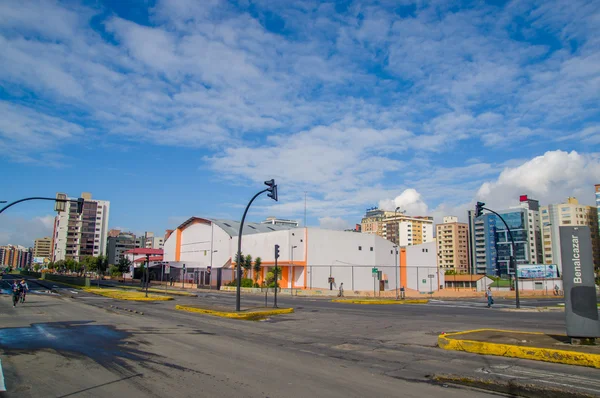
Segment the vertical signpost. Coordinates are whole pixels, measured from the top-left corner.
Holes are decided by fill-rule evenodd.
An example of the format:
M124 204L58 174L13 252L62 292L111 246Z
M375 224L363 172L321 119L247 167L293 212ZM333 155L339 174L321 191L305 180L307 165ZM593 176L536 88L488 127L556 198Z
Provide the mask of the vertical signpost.
M597 305L594 277L591 236L589 227L585 226L572 227L560 226L559 229L565 304L566 329L572 343L593 339L600 337L600 324Z
M182 289L184 288L185 280L186 266L187 265L183 264L182 279Z
M376 293L376 282L378 275L378 269L375 267L372 268L372 273L374 284L373 297L375 297Z

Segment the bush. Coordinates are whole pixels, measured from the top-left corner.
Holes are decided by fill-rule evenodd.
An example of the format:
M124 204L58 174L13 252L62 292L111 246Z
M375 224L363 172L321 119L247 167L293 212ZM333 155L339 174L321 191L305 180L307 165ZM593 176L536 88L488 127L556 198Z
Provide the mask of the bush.
M242 278L241 283L241 287L248 288L254 287L254 283L252 279L246 278ZM227 286L233 286L233 287L237 286L237 280L234 280L227 284Z
M111 265L108 270L111 277L118 277L122 276L122 272L120 271L119 267L115 265Z

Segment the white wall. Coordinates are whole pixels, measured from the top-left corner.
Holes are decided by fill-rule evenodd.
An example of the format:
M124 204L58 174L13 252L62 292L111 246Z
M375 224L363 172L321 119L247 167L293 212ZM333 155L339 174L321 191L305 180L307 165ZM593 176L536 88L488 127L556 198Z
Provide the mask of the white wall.
M406 256L407 280L405 286L410 289L417 290L421 292L437 291L440 287L444 285L444 273L440 271L437 265L436 242L429 242L421 244L406 247Z
M185 263L187 268L205 268L211 265L211 247L212 249L212 268L218 268L223 267L231 258L232 254L231 249L231 238L225 231L216 225L199 223L197 224L192 224L181 232L181 244L180 261L176 263L176 247L177 233L176 229L164 243L164 261L170 262L172 266L179 268Z

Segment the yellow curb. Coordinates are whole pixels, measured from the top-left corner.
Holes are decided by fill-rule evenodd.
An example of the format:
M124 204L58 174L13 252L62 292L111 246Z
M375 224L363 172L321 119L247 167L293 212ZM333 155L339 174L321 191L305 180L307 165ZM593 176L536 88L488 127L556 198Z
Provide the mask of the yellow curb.
M293 308L277 309L265 311L234 312L228 312L212 310L194 307L186 306L176 305L176 310L180 310L189 312L206 314L214 316L222 317L231 319L250 320L256 320L265 318L272 315L287 314L295 312Z
M165 296L150 295L146 298L143 292L129 292L98 288L85 288L81 290L83 290L90 293L100 295L106 297L120 300L133 301L168 301L173 300L173 297Z
M446 334L438 336L438 344L440 348L447 350L461 351L485 355L491 355L518 358L549 362L581 366L591 367L600 369L600 354L595 354L548 348L544 348L484 342L479 341L448 338L469 333L485 331L515 333L541 335L545 333L537 332L524 332L493 329L478 329L474 330Z
M378 305L380 304L383 305L397 304L395 305L402 304L426 304L430 301L423 299L407 300L381 300L373 299L367 300L363 299L359 300L347 299L335 299L330 302L353 304Z

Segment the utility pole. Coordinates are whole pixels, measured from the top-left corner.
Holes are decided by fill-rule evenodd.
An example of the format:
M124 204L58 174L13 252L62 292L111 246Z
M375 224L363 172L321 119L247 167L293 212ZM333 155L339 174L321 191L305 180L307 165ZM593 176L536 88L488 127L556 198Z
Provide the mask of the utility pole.
M280 246L276 244L274 247L275 251L275 268L274 272L275 284L274 301L274 305L273 308L278 308L277 304L277 300L278 280L278 266L279 250Z

